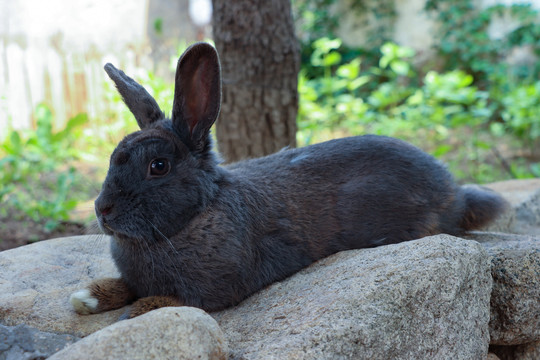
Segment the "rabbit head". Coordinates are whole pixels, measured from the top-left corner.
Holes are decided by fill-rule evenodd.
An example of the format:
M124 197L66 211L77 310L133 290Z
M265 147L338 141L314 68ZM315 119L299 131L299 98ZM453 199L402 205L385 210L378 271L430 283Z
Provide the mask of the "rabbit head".
M219 114L221 95L220 62L216 51L210 44L198 43L189 47L179 60L177 65L173 106L171 119L166 118L153 97L143 87L110 64L105 65L106 72L114 82L125 103L133 114L141 130L127 136L119 144L111 156L108 173L99 196L95 202L95 209L100 227L106 234L113 235L118 239L148 239L163 236L170 237L203 208L216 190L215 182L218 175L217 161L211 151L210 128Z

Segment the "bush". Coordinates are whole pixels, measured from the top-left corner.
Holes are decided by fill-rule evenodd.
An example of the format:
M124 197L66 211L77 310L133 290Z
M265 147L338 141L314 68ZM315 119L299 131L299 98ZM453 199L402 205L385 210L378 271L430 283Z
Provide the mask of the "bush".
M390 43L383 44L378 66L362 70L362 58L357 58L345 63L341 63L338 40L323 38L313 43L314 48L310 66L322 68L323 77L307 78L305 70L301 72L299 84L300 104L298 119L299 129L298 140L301 145L337 136L373 133L404 138L448 162L456 175L463 180L478 182L487 182L503 178L540 176L538 163L524 164L523 159L517 159L509 165L497 146L503 136L505 143L512 143L517 140L533 149L540 139L540 119L534 115L540 110L539 83L520 85L504 96L496 97L491 95L505 93L500 88L485 90L477 88L473 75L461 70L442 72L431 71L420 78L410 62L414 55L412 50ZM322 133L318 131L322 128L330 129ZM503 87L510 86L506 83L498 84Z
M76 139L82 135L82 127L87 121L86 115L81 114L69 120L64 129L54 132L53 127L53 114L46 105L39 105L35 111L36 125L36 131L21 131L11 130L8 136L0 145L0 200L3 204L0 215L4 217L8 216L26 216L35 221L45 221L45 228L50 231L56 228L60 222L69 219L71 210L76 206L78 200L73 192L76 183L81 181L80 177L72 164L78 157L79 150L74 146Z

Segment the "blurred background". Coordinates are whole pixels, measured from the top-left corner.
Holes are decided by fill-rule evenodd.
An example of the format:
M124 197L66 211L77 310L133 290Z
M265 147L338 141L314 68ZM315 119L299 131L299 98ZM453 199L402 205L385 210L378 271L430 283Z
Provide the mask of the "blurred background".
M225 101L219 123L232 125L235 112L247 126L226 126L217 132L217 144L227 160L264 155L286 145L303 146L333 138L371 133L398 137L417 145L447 163L459 182L484 183L515 178L540 177L540 0L295 0L289 1L219 0L72 0L0 0L0 249L55 236L82 232L93 215L93 199L97 196L112 150L125 134L137 130L136 123L102 69L110 61L144 86L168 114L171 108L176 60L189 44L199 40L214 41L223 61ZM273 128L259 132L246 130L266 121L235 108L230 99L241 91L231 86L255 74L247 88L273 89L279 87L268 78L283 78L292 94L280 97L269 112ZM272 136L281 139L259 149L255 145ZM264 112L262 102L249 101L254 113ZM282 113L275 106L290 104ZM298 62L287 63L289 54ZM269 56L273 65L266 66Z

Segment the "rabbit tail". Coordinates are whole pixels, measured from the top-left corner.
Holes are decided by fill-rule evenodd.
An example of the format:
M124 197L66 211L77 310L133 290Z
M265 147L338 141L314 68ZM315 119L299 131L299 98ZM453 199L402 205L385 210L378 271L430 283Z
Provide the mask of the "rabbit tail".
M487 225L501 215L507 208L508 204L502 196L492 190L476 185L466 185L461 187L461 191L464 199L464 209L463 216L461 220L461 228L466 231L479 229Z

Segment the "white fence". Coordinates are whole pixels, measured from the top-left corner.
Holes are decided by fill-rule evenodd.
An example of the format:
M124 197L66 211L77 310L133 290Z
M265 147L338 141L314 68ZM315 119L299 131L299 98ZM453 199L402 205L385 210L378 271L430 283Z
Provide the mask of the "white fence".
M62 127L69 118L81 112L86 112L92 117L101 116L106 108L103 97L103 82L108 80L102 66L107 62L111 62L132 74L140 67L156 69L156 62L163 61L168 67L169 59L168 54L176 51L172 42L166 39L194 38L194 30L188 15L188 0L46 0L0 0L0 140L10 127L18 129L32 127L32 114L37 104L44 102L54 109L55 126ZM162 21L163 31L160 35L154 29L156 20Z

